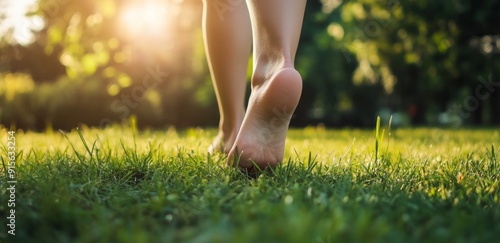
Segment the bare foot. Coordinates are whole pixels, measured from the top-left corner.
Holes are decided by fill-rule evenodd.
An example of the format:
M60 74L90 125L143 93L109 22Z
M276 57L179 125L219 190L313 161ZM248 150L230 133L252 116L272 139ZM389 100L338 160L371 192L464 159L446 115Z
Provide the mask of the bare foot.
M208 151L211 154L216 153L214 152L228 153L233 145L237 135L238 130L233 131L228 133L221 130L220 130L216 137L214 139L211 145L209 146Z
M228 154L234 143L241 126L244 116L244 109L242 106L240 111L237 111L239 115L230 116L228 115L222 118L221 122L219 126L219 131L217 135L214 139L211 145L209 146L208 151L211 155L216 152L227 153Z
M283 160L286 136L290 120L295 109L299 101L302 89L302 79L299 73L293 68L284 68L277 72L275 75L259 84L253 85L248 108L241 127L233 146L228 155L228 165L249 169L255 164L260 168L264 169L269 166L274 167Z

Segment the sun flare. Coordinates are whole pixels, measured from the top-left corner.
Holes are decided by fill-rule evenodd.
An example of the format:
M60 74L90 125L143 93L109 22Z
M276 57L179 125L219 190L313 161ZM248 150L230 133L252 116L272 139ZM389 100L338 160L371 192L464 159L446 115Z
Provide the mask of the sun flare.
M123 33L129 37L134 38L148 36L148 37L161 36L168 31L169 16L171 15L169 9L169 3L165 1L135 1L125 6L124 6L119 17L120 19L119 23Z

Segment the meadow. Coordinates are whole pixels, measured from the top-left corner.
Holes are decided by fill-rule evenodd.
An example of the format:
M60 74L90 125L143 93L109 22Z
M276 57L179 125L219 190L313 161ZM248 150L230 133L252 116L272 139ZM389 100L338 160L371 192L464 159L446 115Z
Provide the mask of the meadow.
M386 128L382 138L382 131L349 129L333 130L318 126L291 130L288 134L285 159L281 165L254 178L225 166L225 154L208 155L206 149L217 130L196 128L182 130L168 129L139 131L133 127L117 125L102 129L84 127L70 131L47 131L42 133L15 131L15 207L8 206L9 186L8 128L1 129L0 204L0 242L496 242L500 234L500 130L492 128L467 129L413 128ZM9 234L8 218L13 207L15 211L15 235Z

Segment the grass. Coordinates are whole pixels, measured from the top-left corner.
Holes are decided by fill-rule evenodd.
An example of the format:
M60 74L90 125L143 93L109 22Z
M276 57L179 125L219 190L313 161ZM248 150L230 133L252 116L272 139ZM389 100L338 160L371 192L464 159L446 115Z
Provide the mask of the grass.
M386 130L383 138L372 130L329 130L320 127L290 130L288 138L285 161L273 171L252 179L238 171L226 168L224 155L208 155L205 151L216 131L199 129L153 131L149 130L138 132L130 128L115 126L103 130L88 128L61 133L57 132L36 133L17 131L16 136L18 154L16 169L16 236L7 235L6 223L0 225L0 241L19 242L366 242L495 242L500 234L500 134L498 129L471 129L449 130L427 128ZM6 170L7 130L3 128L0 149L2 153L0 214L3 222L7 221L7 175Z

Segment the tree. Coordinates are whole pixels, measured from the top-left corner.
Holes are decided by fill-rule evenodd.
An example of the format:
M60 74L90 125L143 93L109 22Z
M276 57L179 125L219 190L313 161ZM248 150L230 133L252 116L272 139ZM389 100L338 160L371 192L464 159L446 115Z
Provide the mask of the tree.
M353 77L355 82L382 82L387 93L398 101L394 106L405 107L415 104L422 112L414 118L416 122L436 122L425 117L437 117L437 113L445 111L449 106L465 100L470 96L474 97L474 91L478 84L478 78L490 75L498 77L498 54L489 54L488 57L470 45L473 40L499 32L499 18L500 4L495 1L487 1L475 2L454 0L442 1L402 1L396 0L385 2L369 0L347 1L336 11L341 11L342 21L340 25L346 32L342 40L346 49L354 53L359 63ZM480 101L476 104L466 104L475 124L484 122L483 106L486 101ZM492 117L491 121L499 121L495 111L499 109L498 92L489 99ZM468 115L462 112L460 118L467 119ZM466 90L465 95L460 95Z

